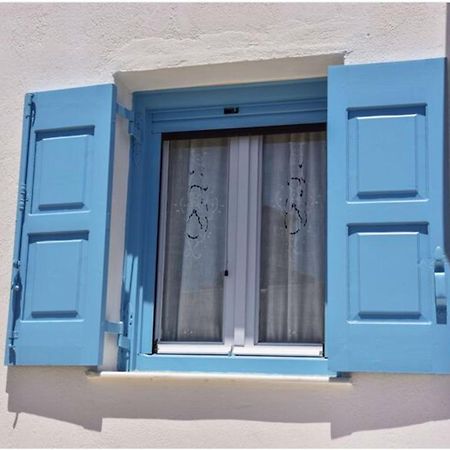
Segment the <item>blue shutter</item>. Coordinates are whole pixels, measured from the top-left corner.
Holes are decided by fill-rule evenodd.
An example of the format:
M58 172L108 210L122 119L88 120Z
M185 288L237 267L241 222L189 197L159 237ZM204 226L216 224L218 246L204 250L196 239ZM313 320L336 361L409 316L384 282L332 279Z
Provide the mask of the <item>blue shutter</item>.
M115 88L112 84L28 94L25 100L25 107L19 197L13 267L13 274L6 354L5 363L19 365L99 365L102 359L110 206L110 199L115 111Z
M444 247L444 137L445 59L333 67L329 70L328 160L328 283L326 329L326 353L331 371L366 371L440 373L450 372L450 331L446 308L448 265L442 251Z

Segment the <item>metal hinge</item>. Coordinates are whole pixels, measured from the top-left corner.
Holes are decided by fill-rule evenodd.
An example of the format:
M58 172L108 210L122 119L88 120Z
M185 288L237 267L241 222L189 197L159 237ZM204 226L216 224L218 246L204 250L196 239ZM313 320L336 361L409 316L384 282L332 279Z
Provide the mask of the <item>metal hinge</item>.
M25 115L26 118L30 120L30 124L31 126L34 124L36 116L36 105L33 99L34 99L34 94L30 94L28 105L28 109Z
M19 336L19 332L16 329L17 322L19 318L20 314L20 305L22 286L21 278L19 269L20 265L20 261L16 259L13 263L15 273L13 279L11 287L12 292L11 301L11 310L12 316L10 328L8 335L8 345L9 353L8 351L9 364L15 364L16 356L15 343Z
M141 137L139 121L136 118L135 112L117 103L116 106L116 110L117 114L127 120L128 120L128 133L132 138L135 144L140 144L141 140L140 135Z
M15 330L11 334L10 332L9 338L10 340L14 340L18 339L19 336L19 332ZM10 344L9 347L12 348L10 347L15 347L14 344Z
M20 211L24 211L25 210L26 198L27 193L26 190L26 185L22 184L19 189L19 198L18 207Z
M119 335L118 340L118 347L124 350L130 350L130 340L128 337L121 335Z
M14 365L16 361L16 347L15 343L19 336L19 334L17 331L13 331L8 337L9 342L8 345L8 358L9 364L10 364Z
M117 334L118 336L117 345L121 348L126 350L130 350L130 342L129 338L123 335L124 331L124 325L122 321L114 322L109 321L105 321L104 331L108 333Z
M120 116L129 121L134 121L134 112L123 106L117 103L116 106L116 113Z

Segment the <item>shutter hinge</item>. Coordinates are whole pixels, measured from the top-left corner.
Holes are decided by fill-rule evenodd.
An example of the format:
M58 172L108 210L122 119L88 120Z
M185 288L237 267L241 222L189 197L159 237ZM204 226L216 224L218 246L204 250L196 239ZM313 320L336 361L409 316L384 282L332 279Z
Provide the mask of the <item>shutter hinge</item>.
M8 358L9 364L15 365L16 363L16 348L15 341L18 339L19 335L17 331L13 331L8 337L9 342L8 345Z
M133 121L134 119L134 115L133 111L117 103L116 104L116 111L118 115L129 121Z
M12 315L9 333L8 336L8 350L9 364L15 364L16 360L16 356L15 341L19 338L19 333L16 328L18 320L20 316L20 304L22 288L22 284L21 277L19 269L20 265L20 261L16 259L13 263L15 273L13 279L11 287L12 292L11 301L12 301L11 306L12 310L11 311Z
M19 332L15 330L11 333L9 338L10 340L14 340L18 339L19 335ZM9 347L15 347L14 344L10 344Z
M104 328L105 332L115 334L122 334L123 332L124 326L122 321L115 322L109 321L105 321L105 326Z
M27 193L26 190L26 186L23 184L21 184L19 190L19 198L18 207L21 212L22 212L25 210L26 198Z
M36 105L33 99L34 99L34 94L31 94L29 98L28 106L28 110L25 116L28 120L29 119L31 127L34 124L36 116Z
M117 343L118 347L126 350L130 350L130 341L128 337L124 336L124 325L122 321L114 322L109 321L105 321L104 331L108 333L117 334L118 338Z
M134 148L137 144L140 144L141 140L140 125L138 120L136 120L136 114L131 110L117 103L116 106L116 110L117 114L127 120L128 120L128 132L133 140L133 144Z
M121 335L119 335L118 340L118 347L124 350L130 350L130 340L128 337Z

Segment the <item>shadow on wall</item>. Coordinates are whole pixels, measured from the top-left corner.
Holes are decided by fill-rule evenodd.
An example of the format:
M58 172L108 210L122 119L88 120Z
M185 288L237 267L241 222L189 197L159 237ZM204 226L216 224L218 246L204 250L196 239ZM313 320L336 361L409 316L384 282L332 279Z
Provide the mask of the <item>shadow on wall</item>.
M359 374L353 376L351 385L320 383L266 381L262 382L213 380L205 381L154 381L142 379L120 379L110 380L87 377L83 369L75 368L47 368L13 367L8 369L7 391L9 395L8 410L15 413L28 413L77 424L87 429L101 431L103 418L125 418L179 420L227 420L264 421L276 423L330 423L331 438L338 438L359 431L392 428L450 419L450 396L442 394L450 392L450 376L442 376ZM18 417L10 426L14 427Z

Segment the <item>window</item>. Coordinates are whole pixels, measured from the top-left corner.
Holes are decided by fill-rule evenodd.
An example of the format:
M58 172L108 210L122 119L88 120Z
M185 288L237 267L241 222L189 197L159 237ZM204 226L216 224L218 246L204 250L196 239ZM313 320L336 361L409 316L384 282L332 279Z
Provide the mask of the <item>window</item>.
M135 344L134 351L123 351L121 360L124 369L153 370L174 370L260 372L330 374L324 352L326 164L326 80L314 80L177 90L155 93L138 93L135 97L135 113L144 132L142 141L136 144L131 168L127 251L130 257L126 270L125 291L135 292L133 284L136 280L140 295L130 295L128 316L132 321L125 324L125 333ZM272 170L272 165L279 165L279 177ZM268 258L267 251L276 251L276 257ZM296 232L297 224L304 228Z
M158 298L156 336L158 353L183 353L321 356L323 349L323 316L324 312L326 147L325 125L294 128L289 132L266 129L265 134L237 135L214 137L173 138L163 141L163 155L160 221Z
M7 365L102 365L104 332L118 334L119 370L260 373L287 375L334 375L351 371L450 373L450 324L447 307L449 266L445 250L448 201L445 138L445 59L331 67L327 79L321 79L135 93L132 112L116 104L116 86L104 85L26 94L6 356ZM105 316L115 119L118 113L128 120L131 139L121 320L112 322Z

